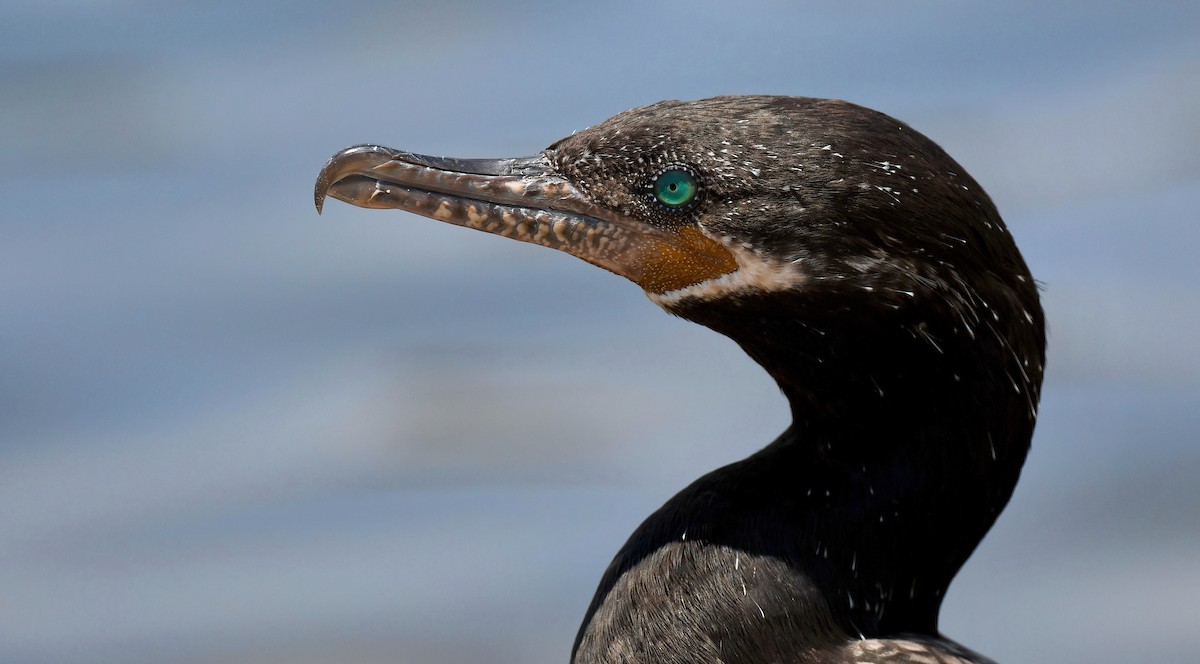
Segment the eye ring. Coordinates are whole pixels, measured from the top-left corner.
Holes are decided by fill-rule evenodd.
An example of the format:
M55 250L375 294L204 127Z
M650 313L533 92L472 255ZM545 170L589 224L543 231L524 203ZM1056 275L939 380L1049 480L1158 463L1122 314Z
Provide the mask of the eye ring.
M678 165L672 165L661 170L652 180L649 187L656 203L662 208L673 211L685 210L695 202L700 190L699 182L694 173L688 168Z

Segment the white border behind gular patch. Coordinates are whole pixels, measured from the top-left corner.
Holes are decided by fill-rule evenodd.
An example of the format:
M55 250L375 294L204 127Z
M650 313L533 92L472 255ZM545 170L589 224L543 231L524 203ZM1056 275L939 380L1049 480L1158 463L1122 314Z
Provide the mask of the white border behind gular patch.
M757 252L751 246L728 237L714 237L702 229L705 235L719 242L733 257L739 268L734 271L681 288L663 293L645 292L652 302L666 309L687 300L710 301L752 292L774 292L788 290L800 285L810 278L799 261L784 261Z

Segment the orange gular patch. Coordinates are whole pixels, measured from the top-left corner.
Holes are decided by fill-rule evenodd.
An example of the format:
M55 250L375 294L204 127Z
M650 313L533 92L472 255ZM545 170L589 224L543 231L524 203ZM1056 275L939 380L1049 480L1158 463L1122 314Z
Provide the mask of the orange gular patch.
M627 266L624 275L651 293L660 294L691 286L736 271L739 266L733 255L720 243L691 226L685 226L662 237L656 237L644 243L631 253L631 264Z

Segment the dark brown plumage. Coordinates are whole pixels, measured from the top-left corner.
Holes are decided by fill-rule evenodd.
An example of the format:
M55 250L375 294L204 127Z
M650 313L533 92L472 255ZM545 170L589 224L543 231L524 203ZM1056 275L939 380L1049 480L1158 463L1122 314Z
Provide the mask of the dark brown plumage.
M936 144L893 118L846 102L788 97L724 97L692 102L665 102L623 113L556 143L536 157L501 161L445 160L371 146L350 147L330 160L317 183L318 206L326 193L359 205L402 209L569 252L637 282L663 308L733 338L776 379L791 405L793 425L760 453L701 477L644 522L621 549L603 579L576 640L574 662L691 663L987 661L937 635L938 610L948 584L997 517L1013 490L1032 435L1044 361L1043 319L1034 282L994 205L975 181Z

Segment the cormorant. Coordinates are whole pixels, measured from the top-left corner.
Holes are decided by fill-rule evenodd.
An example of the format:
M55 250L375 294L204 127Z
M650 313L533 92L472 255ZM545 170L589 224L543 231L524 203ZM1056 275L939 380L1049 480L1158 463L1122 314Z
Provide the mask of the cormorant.
M578 664L989 662L938 633L938 611L948 584L1000 513L1014 489L1034 428L1044 363L1045 331L1036 285L998 211L980 186L934 142L888 115L842 101L778 96L731 96L689 102L669 101L627 111L557 142L534 157L488 160L430 157L373 145L352 146L333 155L320 174L315 193L318 212L326 195L363 207L393 208L567 252L636 282L663 309L731 337L776 380L790 404L794 423L761 451L699 478L641 524L612 561L584 618L571 658Z

